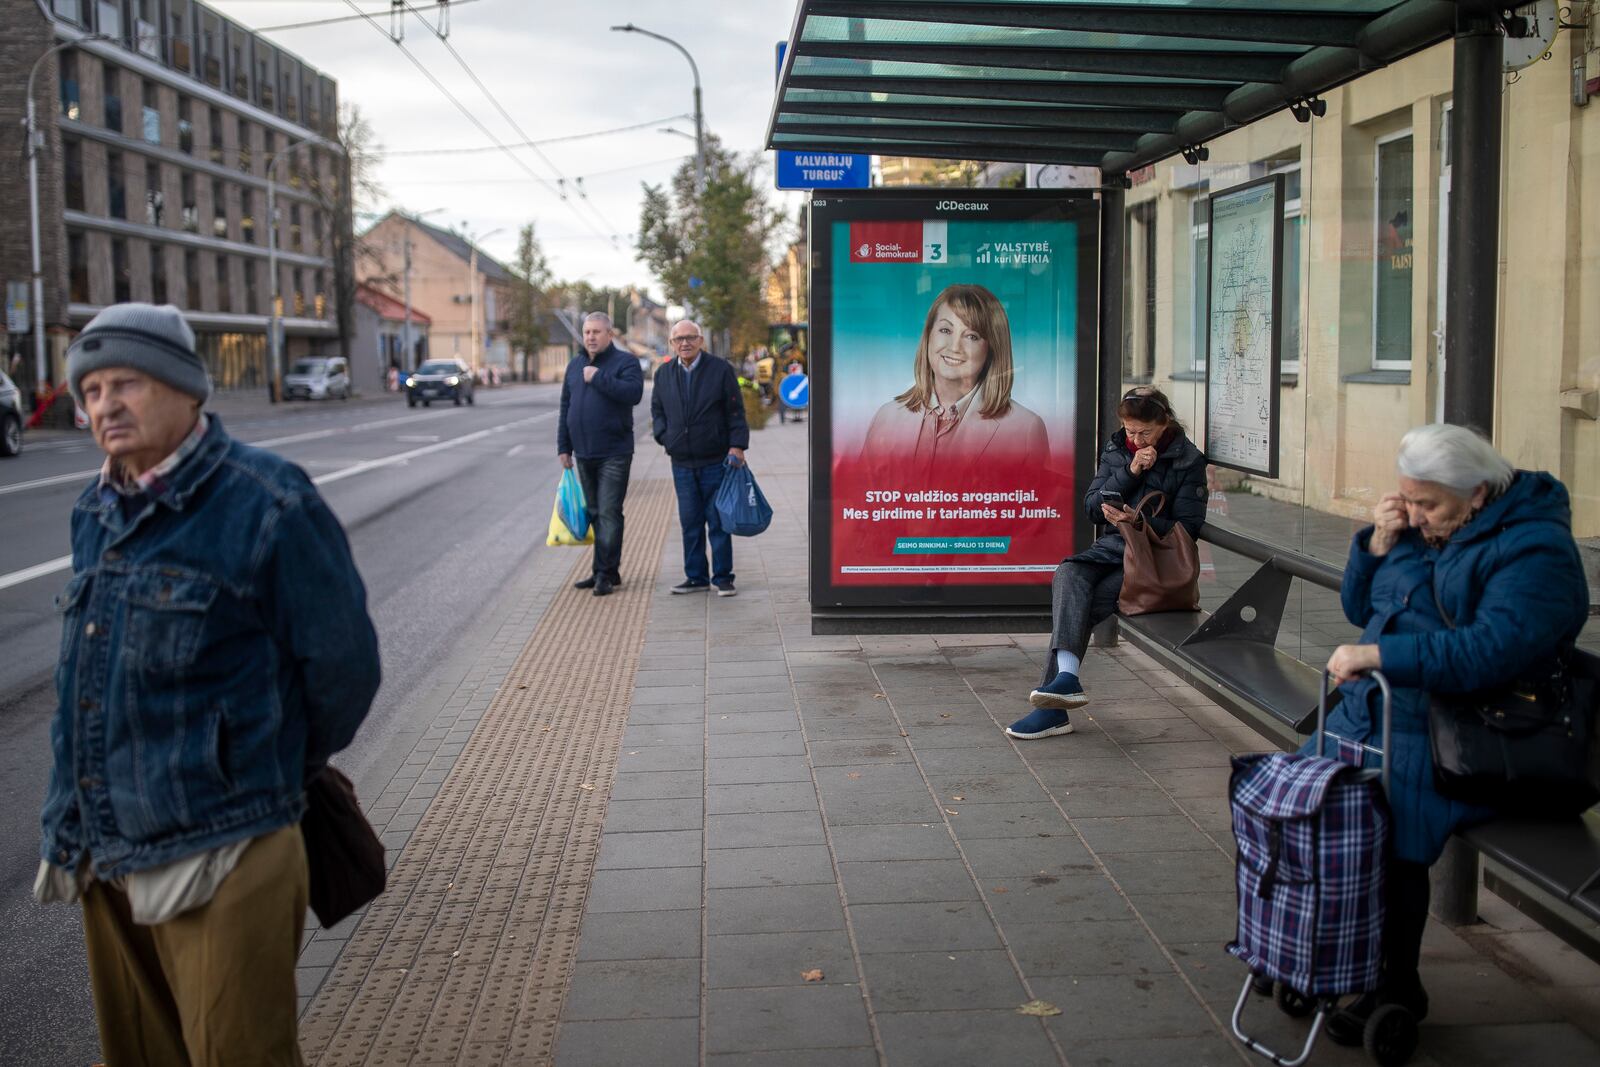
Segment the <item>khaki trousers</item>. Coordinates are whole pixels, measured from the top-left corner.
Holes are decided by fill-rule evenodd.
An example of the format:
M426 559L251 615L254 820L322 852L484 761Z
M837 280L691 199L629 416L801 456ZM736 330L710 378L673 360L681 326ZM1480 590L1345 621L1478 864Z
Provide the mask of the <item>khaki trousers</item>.
M82 898L88 960L100 1038L106 1067L302 1067L296 1024L297 1008L295 970L308 900L307 862L298 824L257 837L207 904L152 927L133 923L126 895L105 883L94 881Z

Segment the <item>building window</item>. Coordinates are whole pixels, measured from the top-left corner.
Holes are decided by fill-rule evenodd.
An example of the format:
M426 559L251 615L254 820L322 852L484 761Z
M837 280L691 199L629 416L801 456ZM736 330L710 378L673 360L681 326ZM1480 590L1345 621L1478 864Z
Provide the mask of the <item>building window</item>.
M257 277L256 264L254 260L246 259L243 264L244 300L244 305L241 309L245 314L256 314L259 306L257 287Z
M1376 152L1374 270L1374 334L1373 365L1375 369L1409 369L1412 356L1413 286L1413 142L1410 130L1378 141Z
M221 23L219 17L201 8L198 12L200 21L199 50L202 57L202 67L201 76L206 83L216 88L222 88L222 57Z
M103 124L108 129L121 133L123 129L122 102L120 92L120 69L116 66L108 63L103 66Z
M169 302L164 246L152 243L150 250L151 302L157 304L165 304Z
M140 52L150 58L159 61L162 57L160 34L160 19L159 0L136 0L133 6L134 14L134 47Z
M73 51L69 50L58 54L60 105L62 115L68 119L79 120L81 113L81 107L77 58Z
M243 172L248 173L252 172L254 156L251 141L251 126L246 120L239 119L237 123L238 151L238 169Z
M288 152L289 185L296 189L302 188L304 184L301 162L301 151L297 148Z
M121 37L121 19L120 4L114 0L98 0L98 32L102 35L110 37Z
M1191 237L1192 259L1191 306L1193 310L1191 322L1191 341L1192 347L1191 370L1204 373L1207 366L1209 335L1209 296L1210 204L1208 196L1202 191L1193 200L1191 206Z
M241 45L236 42L231 45L231 66L233 89L234 96L248 100L250 95L249 90L250 68L245 59Z
M65 204L68 209L83 211L85 206L83 156L81 142L74 138L63 138L62 144L65 191Z
M220 179L212 179L213 236L223 239L228 238L228 223L224 184Z
M191 33L187 0L169 0L169 27L171 66L186 73L192 72Z
M312 252L321 255L323 247L323 221L321 211L312 210L311 215L313 241Z
M127 242L123 239L115 237L112 242L112 268L114 287L114 303L124 303L131 300L131 277L129 268Z
M1153 377L1155 360L1156 246L1156 203L1149 202L1136 205L1125 214L1124 297L1124 329L1123 374L1126 380L1147 381Z
M60 18L87 26L88 22L87 15L81 0L54 0L53 9L56 15Z
M275 53L264 41L256 40L255 45L257 74L256 81L257 103L269 112L275 109L275 95L276 72Z
M300 267L292 270L292 285L293 293L292 300L293 314L297 317L304 317L306 308L303 271Z
M153 161L146 161L146 221L148 225L158 227L163 226L164 214L164 193L162 187L160 165Z
M269 179L273 177L272 170L276 148L276 138L275 133L270 127L263 127L263 151L262 149L264 172Z
M240 192L241 200L241 235L244 242L250 244L255 244L254 201L254 191L244 187Z
M314 317L318 319L326 318L327 306L325 283L325 271L318 269L314 275L314 286L315 290L314 303Z
M186 291L185 306L191 309L199 309L201 304L200 274L198 264L198 253L193 250L184 250L184 271Z
M177 121L178 143L180 150L189 155L193 154L194 144L192 114L192 102L189 97L180 95L178 99L178 117Z
M85 236L79 232L68 232L69 300L75 303L88 303L90 299L86 243Z
M108 151L106 158L109 218L127 219L124 164L122 153L115 151Z
M181 225L184 230L191 233L198 233L198 212L196 198L196 184L194 174L185 171L181 176L180 184L181 188Z
M224 159L224 146L222 130L222 117L219 109L211 107L208 114L209 122L209 158L212 163L221 164Z
M218 311L225 312L232 312L231 288L228 276L228 257L219 253L215 258L215 276L217 292L216 306Z
M161 118L158 103L157 87L153 81L145 80L142 86L141 131L143 139L148 143L160 145L162 141Z
M297 251L303 251L301 214L301 208L299 204L292 204L290 208L289 237L289 246Z

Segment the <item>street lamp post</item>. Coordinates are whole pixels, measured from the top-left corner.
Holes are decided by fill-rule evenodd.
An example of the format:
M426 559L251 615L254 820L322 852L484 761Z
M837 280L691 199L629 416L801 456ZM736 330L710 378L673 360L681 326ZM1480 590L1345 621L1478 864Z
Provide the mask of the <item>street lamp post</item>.
M31 253L32 322L35 354L35 391L42 390L48 376L45 346L45 317L43 301L41 236L41 225L38 183L38 157L42 144L42 136L38 128L34 89L35 77L41 65L50 57L85 41L105 39L99 35L88 35L77 39L60 43L49 48L32 64L26 86L25 149L28 161Z
M482 362L480 348L481 327L478 293L478 275L477 262L479 242L503 232L505 228L501 227L475 237L468 236L469 252L469 287L468 294L470 325L470 355L474 371L480 368Z
M704 192L705 170L705 151L701 84L697 64L687 49L672 38L629 24L611 27L611 31L636 33L659 40L678 50L690 64L694 81L694 108L696 155L695 189L697 197Z
M315 138L308 137L292 141L270 157L266 166L268 255L271 302L268 343L270 380L269 385L269 401L278 403L281 386L282 368L280 285L277 257L277 234L278 224L275 205L275 167L282 157Z

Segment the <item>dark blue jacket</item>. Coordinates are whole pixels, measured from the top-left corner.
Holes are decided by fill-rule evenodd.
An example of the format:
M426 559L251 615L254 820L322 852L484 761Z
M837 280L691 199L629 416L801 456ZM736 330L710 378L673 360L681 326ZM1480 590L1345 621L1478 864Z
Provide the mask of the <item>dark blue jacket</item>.
M53 767L42 815L42 858L74 870L87 849L96 876L103 879L158 865L297 822L304 812L303 777L351 741L380 683L377 640L344 532L304 472L272 454L234 442L213 415L205 439L162 486L130 512L91 486L75 505L71 525L73 576L56 602L64 623L56 678L58 703L51 729Z
M1385 557L1370 554L1371 526L1356 534L1344 575L1341 597L1347 619L1362 630L1361 644L1378 644L1383 670L1394 687L1391 806L1395 811L1396 856L1413 862L1432 863L1455 828L1490 817L1493 811L1450 801L1435 792L1427 724L1429 692L1466 692L1503 685L1530 676L1576 639L1588 618L1588 588L1572 531L1567 489L1548 473L1520 471L1506 492L1488 504L1440 548L1430 547L1415 530L1407 530ZM1375 682L1365 678L1341 686L1339 705L1329 717L1329 731L1348 740L1381 745L1380 695ZM1452 630L1438 606L1455 622ZM1369 752L1363 762L1378 765Z
M1132 454L1127 450L1125 432L1119 428L1102 448L1095 475L1083 500L1084 513L1092 523L1104 523L1102 490L1120 491L1125 505L1132 508L1152 492L1163 492L1167 500L1159 512L1149 517L1151 528L1164 537L1176 522L1181 522L1192 537L1197 537L1207 515L1207 459L1180 429L1147 471L1135 474L1131 469ZM1126 543L1114 526L1084 552L1072 557L1076 561L1122 565Z
M746 449L749 445L749 432L737 376L729 362L702 352L693 371L685 371L677 358L661 368L655 376L651 408L654 439L663 446L675 465L700 468L722 462L732 447Z
M558 452L587 460L634 454L633 408L643 399L643 377L637 357L612 344L591 362L586 352L574 357L567 366L561 394L558 433ZM592 381L584 382L583 369L592 365L599 369Z

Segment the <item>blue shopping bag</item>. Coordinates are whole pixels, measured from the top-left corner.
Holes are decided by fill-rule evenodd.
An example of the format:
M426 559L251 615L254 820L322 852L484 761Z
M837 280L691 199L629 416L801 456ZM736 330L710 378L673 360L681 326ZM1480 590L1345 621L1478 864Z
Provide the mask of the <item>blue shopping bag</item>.
M580 545L593 543L590 518L581 484L574 470L569 468L563 471L558 487L547 544L553 545Z
M714 498L714 503L722 529L731 534L741 536L755 536L766 530L772 520L773 512L757 483L747 464L735 464L726 460L727 466L723 480Z

